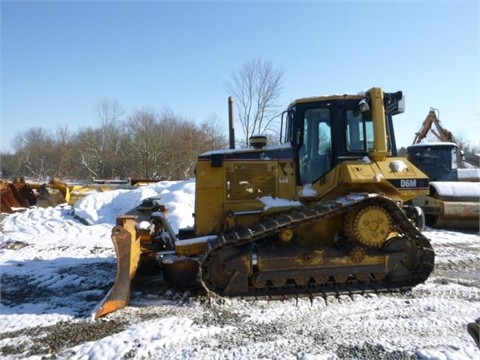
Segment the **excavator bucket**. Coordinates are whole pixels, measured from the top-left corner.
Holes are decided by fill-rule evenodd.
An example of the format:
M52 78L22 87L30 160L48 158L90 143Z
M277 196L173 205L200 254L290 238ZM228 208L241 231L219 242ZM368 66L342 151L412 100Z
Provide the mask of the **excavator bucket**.
M0 194L1 210L2 213L15 213L13 212L24 210L29 207L36 205L36 197L31 186L27 183L23 181L10 182L3 179L0 186L1 192Z
M19 208L24 206L24 204L21 204L18 198L18 193L15 187L10 183L6 181L2 181L1 186L0 201L1 199L1 213L13 213L15 208Z
M130 299L131 283L135 275L139 265L141 251L140 240L136 233L135 226L135 222L136 216L125 215L117 218L117 224L112 230L112 238L115 249L117 261L117 272L114 284L112 288L102 302L94 317L95 319L117 310L123 308L128 304ZM123 225L118 225L119 222L123 222Z

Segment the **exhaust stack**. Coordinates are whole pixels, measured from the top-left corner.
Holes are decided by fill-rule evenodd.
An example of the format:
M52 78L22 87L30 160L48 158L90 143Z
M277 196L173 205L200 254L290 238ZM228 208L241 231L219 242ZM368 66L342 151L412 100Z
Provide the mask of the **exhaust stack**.
M235 149L235 131L234 106L234 99L231 95L228 99L229 122L229 148L231 149Z

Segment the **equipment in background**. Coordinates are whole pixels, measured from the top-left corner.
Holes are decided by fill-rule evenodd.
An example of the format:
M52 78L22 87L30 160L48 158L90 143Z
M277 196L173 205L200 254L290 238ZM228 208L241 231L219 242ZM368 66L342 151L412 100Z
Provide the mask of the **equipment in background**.
M428 195L421 196L411 201L412 205L423 208L426 224L433 227L445 228L478 229L480 221L480 169L463 161L461 151L452 133L442 126L435 109L431 108L420 130L415 136L413 144L407 148L407 156L408 160L430 177L430 191ZM436 136L439 142L421 142L430 131ZM436 127L437 131L431 129L432 124Z
M79 200L92 193L108 191L118 189L135 189L140 186L157 182L160 180L138 179L112 180L99 180L94 178L90 181L68 183L58 178L53 178L47 183L43 183L28 181L23 178L19 178L12 181L6 180L1 180L0 187L1 192L0 196L1 210L2 213L12 213L24 211L28 208L35 206L45 208L65 204L73 205Z

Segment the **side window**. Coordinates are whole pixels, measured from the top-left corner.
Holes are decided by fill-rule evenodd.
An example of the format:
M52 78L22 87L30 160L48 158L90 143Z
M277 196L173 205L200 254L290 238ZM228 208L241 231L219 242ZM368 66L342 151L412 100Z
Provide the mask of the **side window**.
M373 122L370 118L369 120L365 122L367 145L367 151L370 151L374 149L374 137Z
M361 112L357 111L347 110L347 149L352 152L366 152L373 149L374 145L373 122L369 119L364 119Z
M460 161L459 156L461 156L457 150L457 148L455 147L453 148L452 149L452 169L458 169L458 164Z
M293 139L292 129L294 121L295 112L295 108L292 108L287 111L283 112L281 118L281 142L283 143L287 143L292 141Z
M304 118L303 139L303 143L299 150L299 162L300 182L304 184L313 183L321 177L331 169L331 147L332 149L330 109L312 109L306 110Z

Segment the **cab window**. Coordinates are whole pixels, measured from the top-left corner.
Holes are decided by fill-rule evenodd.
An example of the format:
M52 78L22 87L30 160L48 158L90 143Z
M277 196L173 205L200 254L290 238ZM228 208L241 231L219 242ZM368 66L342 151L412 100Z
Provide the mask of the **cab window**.
M367 152L373 150L374 146L374 142L373 123L370 118L364 118L364 114L359 111L347 110L347 147L348 151L353 152Z
M304 184L310 184L316 181L331 169L332 158L331 120L330 109L322 108L310 109L305 111L303 126L303 141L298 151L299 161L300 182Z

